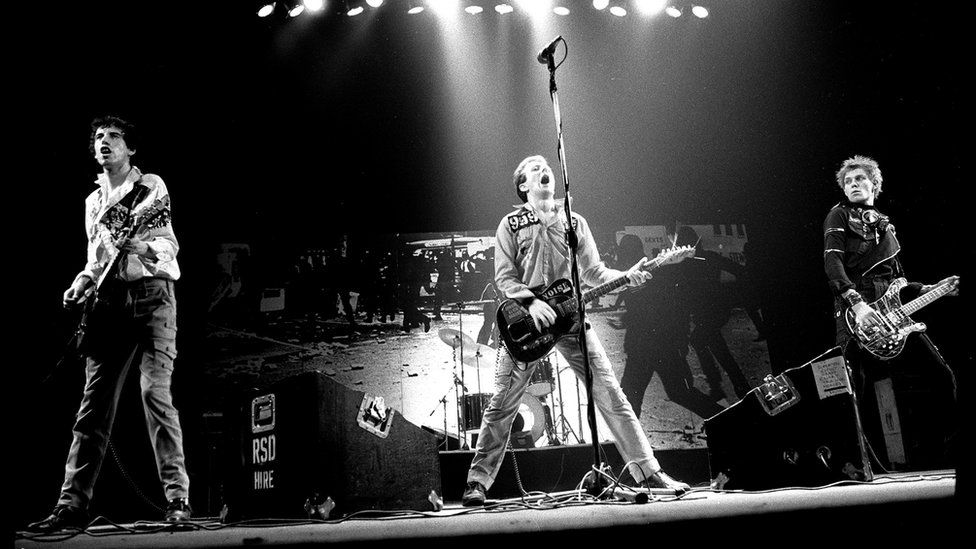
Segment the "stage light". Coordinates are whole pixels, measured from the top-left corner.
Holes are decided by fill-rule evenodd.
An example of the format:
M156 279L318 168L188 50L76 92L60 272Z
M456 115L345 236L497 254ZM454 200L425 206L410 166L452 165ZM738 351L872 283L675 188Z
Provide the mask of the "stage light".
M318 12L323 10L325 4L324 0L304 0L304 4L306 9L311 12Z
M592 4L594 8L598 10L602 10L606 8L609 4L609 0L593 0Z
M473 5L465 8L464 11L472 15L481 13L483 10L482 6Z
M409 3L409 8L407 12L408 14L413 15L418 14L424 11L424 6L411 0Z
M569 15L571 11L567 8L563 6L558 6L553 8L553 12L558 15L562 16Z
M627 12L626 9L620 6L614 6L609 9L611 14L620 17L626 16Z
M383 0L366 0L366 3L373 8L377 8L381 6L383 4Z
M510 13L515 9L511 5L506 3L502 3L495 6L495 11L501 14L505 14Z
M262 17L262 18L266 17L270 15L274 12L275 6L275 2L267 2L260 5L260 6L257 12L258 17Z
M293 18L299 15L305 11L305 4L299 0L298 2L294 2L292 6L287 9L288 16Z
M692 13L699 18L706 18L709 14L708 10L704 7L700 6L693 6Z
M681 10L673 6L668 6L665 10L666 14L674 18L680 17L682 14Z
M662 11L665 7L667 3L667 0L635 0L638 11L645 15L654 15Z

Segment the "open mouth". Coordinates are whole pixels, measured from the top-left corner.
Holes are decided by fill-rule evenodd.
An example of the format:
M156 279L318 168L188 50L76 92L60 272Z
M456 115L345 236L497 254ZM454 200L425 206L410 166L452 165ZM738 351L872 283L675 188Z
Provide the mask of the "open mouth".
M100 153L105 155L110 154L111 154L111 149L108 147L104 147L100 148Z

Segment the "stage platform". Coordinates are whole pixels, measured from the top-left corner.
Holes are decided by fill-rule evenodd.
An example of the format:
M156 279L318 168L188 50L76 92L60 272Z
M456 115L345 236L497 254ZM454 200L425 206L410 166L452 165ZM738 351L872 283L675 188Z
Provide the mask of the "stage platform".
M425 546L502 544L559 543L578 547L582 543L683 541L692 544L723 546L730 544L785 546L816 543L845 546L850 541L904 541L921 535L933 541L948 541L964 528L959 519L963 505L956 491L956 473L951 470L880 475L870 482L847 482L812 488L785 488L760 492L724 491L696 488L680 497L652 495L648 503L633 503L615 498L595 499L566 492L551 495L489 501L485 508L463 508L456 502L448 502L441 511L361 512L331 521L265 520L223 524L215 518L198 520L179 528L151 523L112 525L98 521L85 532L40 536L18 533L13 547L24 548L49 547L52 542L67 549L122 547L129 548L195 548L257 546L288 547L389 545Z

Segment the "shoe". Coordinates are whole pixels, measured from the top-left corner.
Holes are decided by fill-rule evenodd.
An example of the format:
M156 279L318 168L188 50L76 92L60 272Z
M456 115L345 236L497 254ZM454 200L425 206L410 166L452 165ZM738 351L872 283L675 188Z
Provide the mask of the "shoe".
M641 488L665 490L674 490L677 496L690 490L690 486L686 483L675 480L668 475L663 470L655 473L645 479L641 484Z
M175 498L169 501L164 517L165 522L180 522L190 520L192 512L187 498Z
M465 490L462 496L461 502L463 506L468 507L483 506L486 498L486 488L479 482L468 482Z
M27 526L27 531L38 533L47 533L54 532L70 528L79 529L85 529L89 523L87 511L64 504L58 504L47 518L37 522L32 523Z

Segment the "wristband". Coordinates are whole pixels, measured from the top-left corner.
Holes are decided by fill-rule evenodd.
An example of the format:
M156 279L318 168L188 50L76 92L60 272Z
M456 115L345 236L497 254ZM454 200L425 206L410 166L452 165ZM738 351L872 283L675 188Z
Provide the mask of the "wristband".
M854 291L856 292L851 293L844 297L850 307L852 307L859 303L861 303L864 301L862 296L858 292Z

